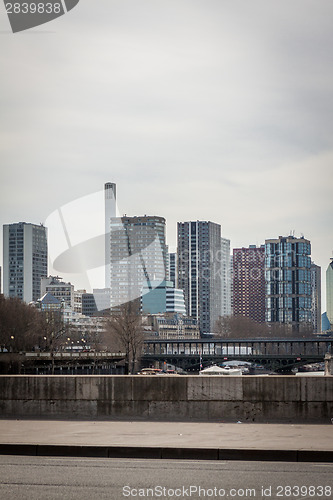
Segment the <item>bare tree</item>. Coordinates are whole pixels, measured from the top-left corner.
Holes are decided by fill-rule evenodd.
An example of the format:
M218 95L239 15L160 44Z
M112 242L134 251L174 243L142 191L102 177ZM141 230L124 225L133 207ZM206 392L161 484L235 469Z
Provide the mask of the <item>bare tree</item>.
M251 338L279 338L283 339L299 337L301 338L313 336L312 329L312 325L307 323L300 325L299 331L297 333L290 325L282 323L259 323L247 317L241 316L227 316L223 317L220 317L216 324L215 330L216 332L215 337L236 338L242 339Z
M242 316L226 316L224 317L220 317L216 324L215 330L217 337L234 338L253 338L264 337L268 335L268 329L266 323L259 323L255 321L250 318Z
M306 322L294 325L276 322L274 323L270 323L268 326L269 337L282 338L313 338L313 327L312 323L306 323Z
M28 305L18 298L6 298L0 294L0 345L6 350L15 352L31 350L38 344L42 329L39 312L32 306Z
M136 365L141 355L144 338L144 334L142 326L142 320L137 302L133 301L120 306L117 312L112 312L106 326L106 342L116 350L117 349L122 350L126 355L126 373L135 373Z

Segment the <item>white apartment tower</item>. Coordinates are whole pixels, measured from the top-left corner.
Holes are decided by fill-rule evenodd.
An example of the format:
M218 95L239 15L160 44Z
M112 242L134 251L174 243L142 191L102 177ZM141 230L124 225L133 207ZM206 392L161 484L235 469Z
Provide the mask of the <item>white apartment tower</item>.
M111 218L115 218L117 216L116 201L116 184L108 182L104 185L105 205L105 288L109 288L111 279L110 267L111 253L111 243L110 222Z
M153 282L161 282L166 279L167 267L167 249L165 241L165 219L161 217L144 215L131 217L126 216L111 218L110 223L110 231L111 235L110 242L110 304L113 311L117 310L120 305L132 301L141 297L143 287L147 285L149 289L154 289Z

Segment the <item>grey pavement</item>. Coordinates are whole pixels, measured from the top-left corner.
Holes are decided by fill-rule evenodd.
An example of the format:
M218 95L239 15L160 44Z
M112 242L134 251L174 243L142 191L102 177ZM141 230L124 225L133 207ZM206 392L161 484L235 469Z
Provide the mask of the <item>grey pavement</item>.
M262 460L312 461L333 462L333 427L330 423L326 425L282 424L217 423L147 421L86 421L52 420L11 420L0 420L0 454L86 456L160 458L189 458Z

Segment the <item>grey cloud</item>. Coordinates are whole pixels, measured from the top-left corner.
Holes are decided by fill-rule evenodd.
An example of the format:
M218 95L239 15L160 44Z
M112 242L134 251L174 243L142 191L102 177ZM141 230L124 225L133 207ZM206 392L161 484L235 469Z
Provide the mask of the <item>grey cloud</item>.
M175 244L175 221L202 218L222 223L224 236L231 237L233 246L245 245L288 230L292 220L313 242L314 257L324 268L333 248L331 232L318 228L331 223L332 203L327 191L331 174L333 143L332 137L333 69L332 59L333 33L332 29L333 7L331 0L302 0L271 2L264 0L206 0L150 0L117 2L113 0L81 1L69 14L48 25L54 32L38 36L4 34L1 38L1 146L2 181L0 186L1 224L21 219L38 223L64 203L98 189L108 180L118 182L121 211L134 214L154 212L167 218L170 246ZM0 18L0 30L7 31L6 18Z

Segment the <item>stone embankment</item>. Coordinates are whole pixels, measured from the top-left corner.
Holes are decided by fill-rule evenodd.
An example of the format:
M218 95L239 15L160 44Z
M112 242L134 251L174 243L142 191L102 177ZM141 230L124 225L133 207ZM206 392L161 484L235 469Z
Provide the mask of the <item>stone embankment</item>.
M209 376L205 377L193 376L27 376L13 376L1 375L0 380L0 414L2 418L39 418L129 420L208 421L280 422L321 423L329 423L333 415L333 377L253 376Z

